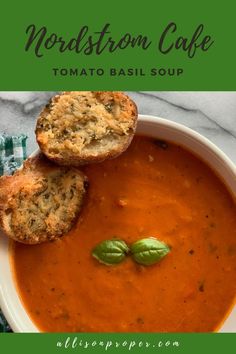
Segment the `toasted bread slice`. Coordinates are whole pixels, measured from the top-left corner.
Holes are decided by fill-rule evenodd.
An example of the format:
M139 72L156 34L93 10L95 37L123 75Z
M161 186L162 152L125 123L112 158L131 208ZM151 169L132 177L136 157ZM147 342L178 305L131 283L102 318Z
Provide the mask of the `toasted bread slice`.
M122 153L129 145L134 135L136 126L137 116L137 108L134 102L122 92L104 91L70 91L54 97L41 113L38 119L36 127L36 135L37 141L43 153L50 159L61 165L71 165L76 166L94 162L100 162L106 159L115 157Z
M12 176L4 176L0 178L0 226L9 237L17 241L28 244L36 244L57 239L63 235L71 229L80 212L86 189L86 177L77 168L66 168L60 167L47 160L42 154L33 158L29 158L25 163L23 169L19 170Z

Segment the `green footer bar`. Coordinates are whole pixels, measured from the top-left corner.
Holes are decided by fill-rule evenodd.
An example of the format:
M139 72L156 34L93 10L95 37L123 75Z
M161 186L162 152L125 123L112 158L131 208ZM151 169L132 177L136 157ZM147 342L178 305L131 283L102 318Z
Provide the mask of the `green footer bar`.
M0 334L0 349L1 353L16 353L20 350L24 354L67 353L105 353L159 353L165 353L192 354L199 353L230 354L236 352L236 334L152 334L88 334L10 334Z

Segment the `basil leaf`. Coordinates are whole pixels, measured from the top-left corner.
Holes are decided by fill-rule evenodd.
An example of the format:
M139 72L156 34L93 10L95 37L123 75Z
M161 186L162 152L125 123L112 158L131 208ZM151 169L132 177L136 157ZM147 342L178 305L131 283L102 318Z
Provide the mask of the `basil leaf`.
M140 264L145 265L151 265L156 263L162 259L164 257L170 252L170 249L168 245L152 237L148 238L147 238L139 240L132 244L131 249L132 256L135 261Z
M99 262L104 264L109 265L117 264L123 261L125 257L129 252L129 248L125 242L121 240L117 239L112 239L114 240L106 240L97 245L94 249L92 253L93 257L97 259Z

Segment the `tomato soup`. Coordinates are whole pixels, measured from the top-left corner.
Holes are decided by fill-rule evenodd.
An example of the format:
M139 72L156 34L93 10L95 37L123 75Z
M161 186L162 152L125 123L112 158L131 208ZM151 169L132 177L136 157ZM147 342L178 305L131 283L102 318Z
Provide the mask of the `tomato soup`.
M80 217L76 225L66 236L55 242L32 246L14 243L12 256L16 282L21 299L31 318L41 331L56 332L64 331L73 332L205 332L217 330L233 305L236 291L236 207L232 198L225 186L212 170L203 162L180 146L137 135L127 151L118 158L101 163L87 166L83 168L89 179L89 191ZM103 240L118 237L126 241L128 245L142 238L151 236L165 242L171 247L170 253L158 263L150 266L143 266L134 262L130 256L121 263L113 266L101 265L92 255L93 248Z

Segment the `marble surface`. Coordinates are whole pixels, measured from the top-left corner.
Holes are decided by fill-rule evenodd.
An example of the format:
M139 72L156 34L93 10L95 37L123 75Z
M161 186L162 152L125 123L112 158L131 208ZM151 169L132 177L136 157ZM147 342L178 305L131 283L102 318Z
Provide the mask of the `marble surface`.
M197 131L208 138L220 148L236 163L236 92L174 92L141 91L137 92L127 92L136 102L140 113L154 115L181 123ZM29 136L28 145L28 154L37 148L34 133L36 118L42 107L55 92L0 92L0 133L4 132L11 134L25 133Z

